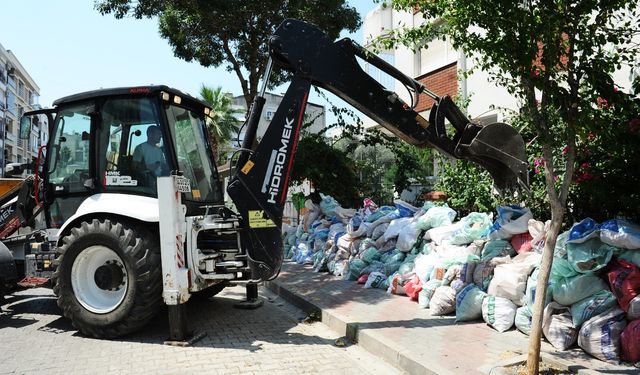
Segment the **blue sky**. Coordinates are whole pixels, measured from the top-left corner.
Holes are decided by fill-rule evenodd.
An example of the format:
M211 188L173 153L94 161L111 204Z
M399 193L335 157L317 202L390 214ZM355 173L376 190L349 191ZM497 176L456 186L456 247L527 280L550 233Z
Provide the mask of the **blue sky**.
M197 96L202 83L211 86L222 86L224 90L239 96L241 90L236 75L228 72L222 67L214 68L205 68L194 62L189 63L174 57L171 47L159 35L156 20L116 19L111 15L102 16L95 10L92 0L67 0L61 1L39 0L4 1L1 8L0 43L8 50L12 50L40 88L40 104L48 108L55 99L74 93L101 88L155 84L165 84ZM356 7L363 17L376 6L372 0L348 0L349 4ZM361 43L361 33L348 36ZM327 105L320 99L312 96L312 101L322 105Z

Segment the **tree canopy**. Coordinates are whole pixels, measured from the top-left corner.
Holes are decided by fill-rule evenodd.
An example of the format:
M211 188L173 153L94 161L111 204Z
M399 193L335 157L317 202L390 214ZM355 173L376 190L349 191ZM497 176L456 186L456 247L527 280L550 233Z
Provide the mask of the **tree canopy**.
M565 215L567 201L576 168L576 152L578 147L592 141L604 124L623 127L629 137L638 137L638 131L632 129L632 122L638 118L638 98L617 86L612 77L616 70L635 64L640 48L640 17L637 0L596 1L554 0L531 0L514 2L509 0L392 0L390 5L399 10L422 12L426 21L414 28L401 29L385 37L382 43L385 48L401 43L419 48L433 38L448 35L454 46L475 58L475 67L489 72L493 80L505 87L520 101L521 121L533 133L540 145L540 155L536 155L535 168L543 170L551 214L551 225L548 233L537 287L538 295L545 295L548 277L553 258L553 249ZM532 329L529 362L529 373L537 373L540 344L540 329ZM535 304L532 328L539 328L544 299L538 299ZM610 115L611 111L615 111L615 122ZM610 145L612 153L616 146Z
M236 134L241 121L234 116L243 113L242 109L232 107L232 97L228 94L223 92L220 86L214 88L202 85L200 91L200 98L212 107L213 115L207 118L207 125L210 131L214 136L218 143L222 143L230 141Z
M102 14L113 14L117 19L129 16L137 18L158 18L160 35L168 41L176 56L187 61L195 60L205 67L225 66L227 70L235 73L240 82L248 108L257 93L259 81L266 69L268 41L275 28L286 18L297 18L313 23L327 32L330 37L337 38L342 30L356 31L362 22L356 9L347 5L345 0L298 0L285 2L272 0L96 0L96 9ZM275 84L281 83L283 78L281 73L275 72L270 83Z

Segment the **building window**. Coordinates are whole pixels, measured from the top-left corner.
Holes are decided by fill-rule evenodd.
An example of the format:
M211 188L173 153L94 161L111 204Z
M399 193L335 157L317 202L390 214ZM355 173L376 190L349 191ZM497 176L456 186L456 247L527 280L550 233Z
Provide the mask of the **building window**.
M8 86L14 89L16 89L16 84L15 77L11 75L8 75Z
M394 78L379 69L375 66L369 63L364 63L364 71L381 84L388 90L395 90L395 82ZM395 65L395 58L393 54L381 53L377 55L383 60L391 65Z
M276 108L267 108L265 112L265 118L266 120L271 121L273 118L275 114L276 110Z
M16 98L12 91L8 91L7 96L7 112L11 113L11 114L15 115L16 105Z
M23 82L21 81L19 81L18 86L18 96L22 98L25 98L25 87Z

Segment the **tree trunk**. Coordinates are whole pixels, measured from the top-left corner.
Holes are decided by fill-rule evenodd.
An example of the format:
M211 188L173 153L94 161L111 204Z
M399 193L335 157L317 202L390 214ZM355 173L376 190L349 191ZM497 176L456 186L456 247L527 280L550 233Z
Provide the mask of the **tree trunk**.
M535 292L535 299L532 318L532 324L529 344L527 364L529 375L537 375L539 371L539 367L543 317L544 304L546 299L548 282L553 261L555 245L562 225L564 214L564 210L562 204L556 200L551 199L552 218L550 227L547 233Z

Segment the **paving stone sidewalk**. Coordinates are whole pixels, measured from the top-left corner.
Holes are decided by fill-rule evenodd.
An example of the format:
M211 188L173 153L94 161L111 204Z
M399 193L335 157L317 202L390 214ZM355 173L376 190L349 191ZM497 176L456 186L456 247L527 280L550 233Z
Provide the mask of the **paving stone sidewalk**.
M162 345L168 334L166 313L162 314L142 331L119 340L99 340L81 336L60 313L51 290L41 288L22 291L8 297L0 313L0 374L270 374L398 374L400 371L357 346L337 347L334 342L340 336L321 323L300 323L306 314L265 289L259 292L266 302L262 308L255 310L236 310L232 305L244 298L244 287L226 288L220 295L208 301L190 302L188 308L191 326L207 332L207 336L190 347L181 348Z
M389 295L379 289L367 289L353 281L345 281L329 274L313 272L310 266L303 266L286 261L277 280L267 283L268 288L307 311L321 311L322 322L338 333L346 335L359 344L362 348L411 374L478 374L495 373L498 365L528 352L528 337L514 329L501 334L482 322L454 323L455 316L434 317L404 296ZM543 358L584 374L599 372L610 374L640 374L640 368L608 364L590 356L577 347L566 351L557 351L550 344L542 342Z

